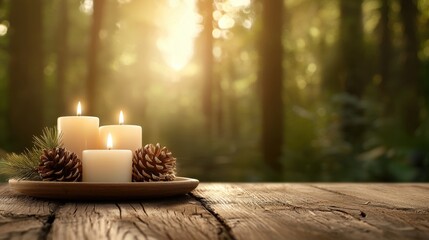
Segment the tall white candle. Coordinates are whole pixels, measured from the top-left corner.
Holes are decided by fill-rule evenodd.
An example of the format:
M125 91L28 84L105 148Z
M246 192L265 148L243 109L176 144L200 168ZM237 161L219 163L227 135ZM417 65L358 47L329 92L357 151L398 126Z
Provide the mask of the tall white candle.
M83 182L131 182L132 178L132 150L124 150L112 149L113 146L112 135L109 133L107 143L108 150L83 150L82 167L82 178Z
M115 149L128 149L134 151L142 147L142 127L135 125L124 125L124 118L123 113L124 112L120 111L119 118L119 125L111 125L101 126L99 129L99 133L100 147L104 146L103 142L106 138L109 133L112 134L113 139L115 139Z
M90 116L81 116L82 110L80 102L79 101L77 108L77 116L65 116L57 118L57 125L59 132L62 136L62 141L66 149L75 153L81 159L82 155L82 151L85 149L96 148L98 145L98 138L99 118Z

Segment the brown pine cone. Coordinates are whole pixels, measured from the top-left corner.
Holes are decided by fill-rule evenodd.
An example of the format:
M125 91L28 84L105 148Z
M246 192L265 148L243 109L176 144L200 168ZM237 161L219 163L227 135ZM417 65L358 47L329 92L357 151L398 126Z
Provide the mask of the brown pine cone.
M141 148L135 151L133 155L133 172L132 177L134 182L155 181L171 181L175 179L176 167L176 158L173 157L171 152L165 147L161 147L159 143L155 144L157 145L148 144Z
M40 163L38 168L38 172L41 177L43 181L56 181L73 182L77 182L81 181L82 173L82 165L80 160L75 153L67 151L65 148L53 148L55 149L44 150L40 158Z

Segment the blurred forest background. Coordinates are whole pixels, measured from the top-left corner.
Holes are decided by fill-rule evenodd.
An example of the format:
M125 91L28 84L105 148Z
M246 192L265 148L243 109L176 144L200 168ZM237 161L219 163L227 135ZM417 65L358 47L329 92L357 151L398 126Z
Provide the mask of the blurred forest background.
M116 124L119 109L124 110L126 123L143 125L143 143L158 142L169 147L177 157L179 175L197 178L204 181L429 181L429 0L163 0L0 0L0 148L2 152L20 151L31 145L32 135L40 133L44 126L54 126L58 116L75 115L77 100L82 102L84 115L99 116L102 124Z

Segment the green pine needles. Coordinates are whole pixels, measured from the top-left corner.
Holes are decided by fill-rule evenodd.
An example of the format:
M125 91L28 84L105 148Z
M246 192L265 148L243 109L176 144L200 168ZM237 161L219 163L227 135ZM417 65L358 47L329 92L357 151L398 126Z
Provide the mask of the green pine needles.
M41 179L37 170L40 162L40 157L42 154L44 149L52 149L56 147L61 147L63 146L60 135L58 135L58 131L56 127L47 127L43 129L41 136L33 136L33 147L30 149L26 149L23 153L19 154L13 153L7 154L4 158L0 159L0 174L10 178L30 180L41 180Z

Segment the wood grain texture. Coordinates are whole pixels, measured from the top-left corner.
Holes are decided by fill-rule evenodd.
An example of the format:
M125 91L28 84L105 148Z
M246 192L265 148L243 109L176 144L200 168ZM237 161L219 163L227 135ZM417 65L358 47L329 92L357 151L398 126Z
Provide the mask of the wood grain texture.
M40 200L11 192L6 185L0 185L0 239L247 239L406 239L429 239L429 184L280 184L259 184L241 183L235 184L213 183L203 183L189 195L161 199L113 202L56 202Z
M0 239L35 239L42 238L47 234L42 230L49 226L49 222L51 217L58 205L57 203L37 200L32 198L16 194L10 191L7 185L0 185Z
M335 193L348 195L357 198L370 199L373 204L379 203L382 204L387 204L395 207L404 208L427 208L429 205L429 184L360 184L338 183L334 184L330 184L314 184L313 186L330 191Z
M53 239L217 239L224 230L214 217L197 201L189 196L182 196L182 197L140 202L106 203L69 203L61 207L58 211L49 237Z
M192 193L220 216L231 229L232 235L239 239L279 239L283 238L298 239L429 239L429 191L412 185L390 185L384 189L382 185L360 184L222 184L203 184ZM370 193L361 194L363 190Z

